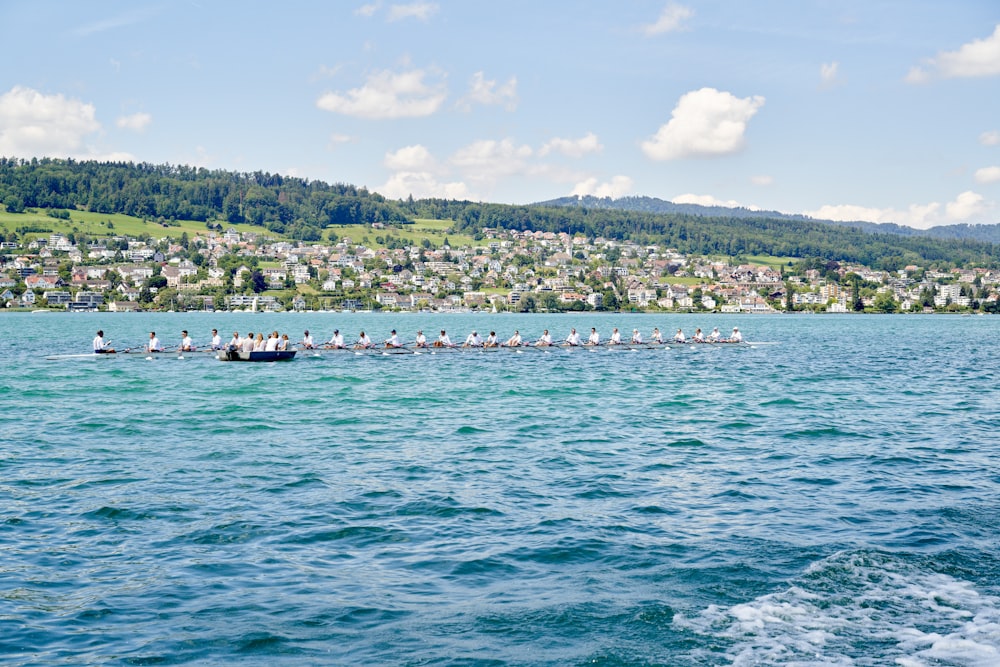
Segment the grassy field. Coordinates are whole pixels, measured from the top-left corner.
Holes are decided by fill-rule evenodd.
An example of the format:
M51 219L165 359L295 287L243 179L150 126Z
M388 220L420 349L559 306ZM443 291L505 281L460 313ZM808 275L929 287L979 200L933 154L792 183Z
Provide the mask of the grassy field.
M411 245L420 245L422 241L426 239L435 247L440 247L446 238L452 248L477 245L470 235L450 233L448 231L454 223L449 220L416 219L414 224L400 227L389 227L385 229L373 229L367 226L334 226L328 227L325 233L331 238L350 238L353 244L363 243L371 247L384 247L385 243L380 244L376 241L376 237L387 237L398 238ZM364 241L367 236L368 242Z
M27 212L20 214L9 213L4 210L0 211L0 228L6 233L13 231L20 227L33 227L48 230L44 232L29 233L28 237L46 236L50 233L83 233L92 237L104 237L118 235L138 236L142 234L148 234L155 238L167 237L179 238L184 231L191 237L197 234L205 235L209 232L205 223L196 221L177 221L176 225L165 226L155 222L148 222L141 219L121 214L104 214L81 211L70 211L70 220L48 217L46 208L35 212ZM223 228L234 227L242 232L250 232L280 237L264 228L251 225L232 225L223 222Z

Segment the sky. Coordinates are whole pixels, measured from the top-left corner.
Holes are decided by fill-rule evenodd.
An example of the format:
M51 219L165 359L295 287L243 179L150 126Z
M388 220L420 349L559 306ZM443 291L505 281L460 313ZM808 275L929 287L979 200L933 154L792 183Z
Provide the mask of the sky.
M523 205L569 195L646 196L681 202L775 210L827 219L893 222L919 228L958 223L1000 223L1000 3L996 0L741 0L521 2L445 1L308 2L3 0L0 4L5 53L0 62L0 156L55 157L179 164L244 172L260 171L364 187L393 199L438 197Z

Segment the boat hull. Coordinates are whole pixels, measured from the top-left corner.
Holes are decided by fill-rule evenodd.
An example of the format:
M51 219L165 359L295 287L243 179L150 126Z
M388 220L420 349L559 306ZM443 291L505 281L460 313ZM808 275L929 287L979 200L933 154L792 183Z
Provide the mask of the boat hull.
M263 362L289 361L295 358L296 350L260 351L254 351L248 352L231 350L229 351L220 351L216 357L221 361Z

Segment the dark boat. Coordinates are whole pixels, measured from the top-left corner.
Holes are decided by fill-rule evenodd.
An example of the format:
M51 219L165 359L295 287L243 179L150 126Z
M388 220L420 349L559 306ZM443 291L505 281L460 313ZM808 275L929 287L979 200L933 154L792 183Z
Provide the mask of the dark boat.
M224 350L219 352L218 357L220 361L264 362L289 361L295 357L296 350L258 351L247 352L234 350Z

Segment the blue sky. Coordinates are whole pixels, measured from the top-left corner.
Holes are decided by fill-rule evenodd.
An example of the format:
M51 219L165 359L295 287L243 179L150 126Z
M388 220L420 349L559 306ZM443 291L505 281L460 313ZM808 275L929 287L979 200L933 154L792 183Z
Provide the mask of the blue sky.
M433 196L525 204L572 194L651 196L683 202L748 206L827 218L890 221L921 228L959 222L1000 224L1000 2L992 1L863 0L627 2L210 2L90 2L33 0L0 4L5 56L0 67L0 155L117 159L279 173L367 187L392 198Z

